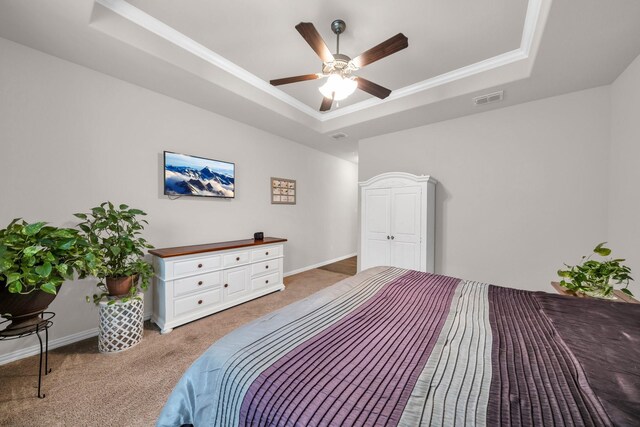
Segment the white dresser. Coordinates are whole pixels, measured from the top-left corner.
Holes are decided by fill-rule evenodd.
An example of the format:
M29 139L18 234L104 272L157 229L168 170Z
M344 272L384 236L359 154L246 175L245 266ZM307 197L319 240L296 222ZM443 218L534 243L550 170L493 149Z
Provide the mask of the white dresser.
M151 250L155 271L153 308L152 321L160 327L162 333L168 333L175 327L275 291L283 290L283 245L286 239L267 237L263 240L257 242L253 239L193 246Z

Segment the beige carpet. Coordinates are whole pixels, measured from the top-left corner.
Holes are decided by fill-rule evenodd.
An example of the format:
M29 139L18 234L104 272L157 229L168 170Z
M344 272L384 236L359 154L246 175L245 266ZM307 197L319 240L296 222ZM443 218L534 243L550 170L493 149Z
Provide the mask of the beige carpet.
M328 271L352 276L356 274L357 270L357 257L355 256L350 258L320 267L320 269Z
M157 327L146 322L144 340L134 348L119 354L103 355L97 352L97 337L50 351L49 362L54 371L43 379L44 400L36 398L37 374L37 356L0 366L0 426L152 426L172 389L185 371L213 342L233 330L259 317L303 298L349 276L324 270L315 269L285 279L286 289L185 325L166 335L160 335Z

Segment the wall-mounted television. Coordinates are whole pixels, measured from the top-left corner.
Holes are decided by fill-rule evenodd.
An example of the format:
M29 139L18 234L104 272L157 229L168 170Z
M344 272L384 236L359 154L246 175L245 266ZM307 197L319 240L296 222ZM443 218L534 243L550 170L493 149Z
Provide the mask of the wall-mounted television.
M164 156L164 194L170 196L193 196L208 197L235 198L235 164L233 163L165 151Z

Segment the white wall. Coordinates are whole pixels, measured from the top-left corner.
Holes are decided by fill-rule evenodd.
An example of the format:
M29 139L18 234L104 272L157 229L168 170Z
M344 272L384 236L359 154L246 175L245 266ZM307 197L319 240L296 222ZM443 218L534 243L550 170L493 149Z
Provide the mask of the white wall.
M265 235L289 238L285 248L285 273L356 252L357 166L351 163L175 100L5 40L0 38L0 168L2 175L0 182L0 227L15 217L23 217L30 221L45 220L57 225L72 226L74 212L85 211L105 200L128 204L148 212L147 238L157 247L184 245L248 238L256 231L264 231ZM162 150L167 150L236 162L237 196L235 200L184 198L172 201L161 194ZM66 283L51 308L57 315L51 338L56 339L97 327L96 309L84 302L84 296L93 293L93 281ZM270 205L270 176L296 179L298 188L297 206ZM0 356L37 341L0 342Z
M563 262L576 263L598 243L606 239L610 116L609 87L602 87L483 113L363 140L359 144L359 179L363 181L383 172L398 171L431 175L439 181L436 193L436 272L501 285L534 290L551 290L549 282L557 279L556 272Z
M639 165L640 157L640 55L618 78L611 87L612 123L611 129L610 188L608 233L610 242L616 256L626 257L626 263L632 270L635 281L631 288L635 295L640 295L640 169Z

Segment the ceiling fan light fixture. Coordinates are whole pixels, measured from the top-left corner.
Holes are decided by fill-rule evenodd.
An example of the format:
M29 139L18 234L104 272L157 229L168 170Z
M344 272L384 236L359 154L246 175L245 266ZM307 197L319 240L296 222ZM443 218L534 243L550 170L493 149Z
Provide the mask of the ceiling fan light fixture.
M344 100L354 92L358 85L356 80L352 77L345 77L337 73L333 73L328 78L326 83L319 88L320 93L326 98L335 100L336 101Z
M324 112L331 110L334 101L339 101L349 97L357 88L380 99L385 99L391 94L391 90L358 76L352 76L351 73L360 69L365 66L377 61L408 47L408 39L403 34L399 33L352 59L348 56L340 53L339 44L340 35L345 31L346 25L344 21L339 19L332 22L331 29L336 35L336 54L331 52L313 24L308 22L300 22L295 28L318 56L322 62L322 73L310 74L270 80L270 85L277 86L292 83L318 79L328 77L327 82L318 89L323 96L319 111Z

